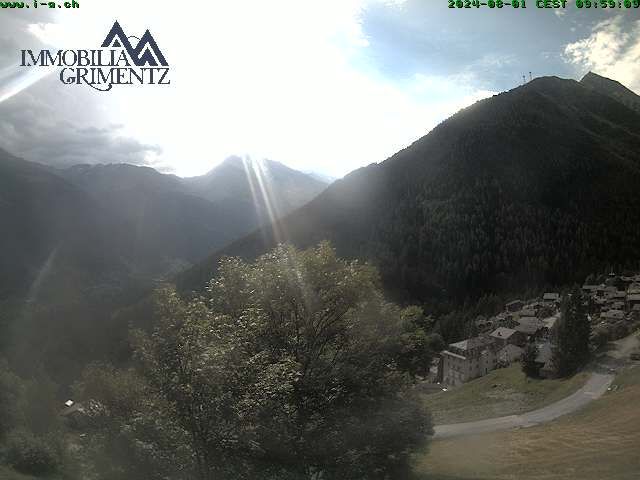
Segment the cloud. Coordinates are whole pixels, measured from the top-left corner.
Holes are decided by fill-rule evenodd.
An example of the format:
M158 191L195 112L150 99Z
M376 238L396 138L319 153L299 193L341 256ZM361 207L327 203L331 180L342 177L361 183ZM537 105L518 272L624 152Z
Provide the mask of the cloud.
M68 166L79 163L118 163L151 164L163 152L159 146L138 141L125 134L121 126L109 122L95 96L80 89L72 90L61 88L55 71L37 70L25 71L19 67L21 49L44 49L45 38L43 32L50 32L48 26L57 19L48 9L26 12L11 11L12 15L0 16L0 147L23 158L55 166Z
M564 56L566 61L581 69L594 71L602 75L619 81L635 91L640 93L640 21L634 21L629 25L624 15L619 15L596 24L589 36L567 45L564 50Z
M90 126L82 126L68 118L57 109L56 105L42 100L47 97L43 94L51 80L46 80L37 88L26 90L0 104L0 147L14 154L29 160L59 167L69 166L80 163L116 163L149 164L154 158L163 152L158 145L148 145L122 135L120 125L107 125L102 127Z
M255 158L272 158L302 170L312 170L338 176L366 164L381 161L422 136L448 116L477 99L493 94L494 86L463 67L459 58L446 69L437 69L421 55L410 62L400 53L417 41L420 55L438 50L438 58L449 65L449 42L461 38L456 32L429 31L404 0L327 0L321 4L296 0L269 2L239 0L232 2L205 2L195 18L190 10L149 9L149 3L112 0L106 19L104 7L90 2L77 11L52 19L23 18L11 31L19 48L72 46L88 48L99 46L115 17L132 36L150 29L170 64L171 86L164 88L117 87L105 94L80 86L62 85L54 74L0 104L0 146L30 159L60 165L76 162L127 162L169 167L179 175L195 175L206 171L230 154L249 154ZM478 72L493 76L513 60L502 53L462 55ZM372 5L380 7L374 20L381 22L385 15L398 14L396 30L389 32L384 22L376 29L366 28L367 12ZM390 75L374 60L382 55L406 65L406 76ZM390 41L408 19L412 25L400 45ZM459 52L486 51L464 47ZM4 32L4 18L0 18L0 32Z

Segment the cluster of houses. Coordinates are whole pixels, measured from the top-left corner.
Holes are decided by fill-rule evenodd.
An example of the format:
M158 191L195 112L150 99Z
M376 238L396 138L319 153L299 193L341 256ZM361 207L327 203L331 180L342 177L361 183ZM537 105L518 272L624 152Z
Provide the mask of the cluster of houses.
M491 318L477 317L475 324L477 335L462 341L448 345L447 349L441 352L437 367L436 381L449 386L457 386L468 381L482 376L497 368L507 366L521 359L524 347L530 342L534 342L537 347L538 355L536 360L540 367L540 376L551 377L554 373L552 358L555 328L560 316L561 295L550 291L541 298L526 302L515 300L507 304L503 312ZM640 325L640 274L630 276L618 275L611 273L596 284L588 283L581 287L588 305L592 331L599 327L611 332L610 339L621 338Z
M542 298L526 303L518 299L507 304L504 311L491 318L479 317L476 321L477 336L450 345L441 353L438 365L437 381L449 386L458 386L470 380L483 376L496 369L507 366L520 360L527 343L534 342L537 346L538 352L537 361L540 366L540 375L548 377L553 375L552 356L552 346L556 324L561 315L559 310L561 298L560 293L546 293Z
M629 276L617 275L612 273L599 285L585 284L582 288L583 292L589 301L592 328L599 327L610 328L615 334L615 330L622 330L623 334L613 336L624 336L628 326L640 322L640 275Z

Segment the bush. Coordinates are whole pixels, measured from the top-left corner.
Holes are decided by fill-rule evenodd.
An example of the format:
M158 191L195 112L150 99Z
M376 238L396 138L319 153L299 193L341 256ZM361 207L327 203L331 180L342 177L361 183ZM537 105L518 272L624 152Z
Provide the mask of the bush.
M5 448L5 462L15 469L23 473L38 475L45 475L53 473L57 470L60 464L60 459L57 450L43 439L35 436L28 432L19 430L13 432L7 436Z

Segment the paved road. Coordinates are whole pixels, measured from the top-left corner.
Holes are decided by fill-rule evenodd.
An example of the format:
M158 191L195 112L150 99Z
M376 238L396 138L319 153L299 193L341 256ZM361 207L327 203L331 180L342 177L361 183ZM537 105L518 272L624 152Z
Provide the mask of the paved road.
M603 395L611 384L615 376L615 371L627 363L631 352L640 346L640 338L634 334L610 344L610 349L598 357L591 376L584 386L571 395L555 403L540 409L519 415L513 415L472 422L446 425L438 425L434 427L434 438L447 438L459 436L493 432L533 426L551 421L559 417L577 410Z
M434 427L435 433L434 438L446 438L507 430L515 428L532 426L551 421L566 414L576 411L591 401L603 395L614 379L614 375L609 373L600 373L594 372L583 387L568 397L541 409L519 415L513 415L472 422L446 425L439 425Z

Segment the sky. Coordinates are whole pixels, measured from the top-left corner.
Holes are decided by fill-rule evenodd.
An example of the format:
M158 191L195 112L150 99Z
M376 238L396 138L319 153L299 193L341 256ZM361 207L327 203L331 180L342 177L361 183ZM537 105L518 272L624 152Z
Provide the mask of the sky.
M525 77L552 75L579 80L588 70L616 79L640 94L640 21L636 10L577 10L570 1L566 10L539 9L529 0L527 9L448 9L448 0L245 0L185 2L79 0L79 9L0 9L0 147L25 159L62 167L80 163L128 163L151 166L161 171L185 176L202 175L232 154L276 160L296 169L338 177L362 166L380 162L421 137L450 115L478 100L518 86ZM63 85L56 70L20 68L21 49L98 49L116 19L127 33L139 37L149 28L169 64L171 85L118 85L108 92L98 92L85 85Z

